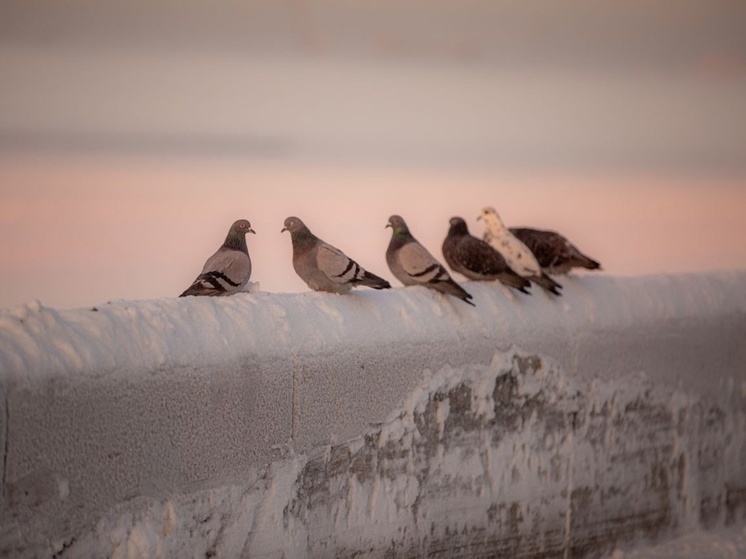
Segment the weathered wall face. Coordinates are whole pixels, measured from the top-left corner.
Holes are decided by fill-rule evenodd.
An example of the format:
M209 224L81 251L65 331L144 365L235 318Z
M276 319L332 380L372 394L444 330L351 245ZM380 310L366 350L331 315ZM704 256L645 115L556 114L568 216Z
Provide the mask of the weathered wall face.
M621 543L662 537L678 529L746 520L746 472L742 466L746 445L744 413L728 414L715 399L694 397L641 376L614 382L572 378L550 361L535 355L509 352L498 354L492 367L478 365L438 371L407 399L405 406L380 428L350 442L325 447L308 457L295 478L276 541L305 541L310 556L344 556L449 557L514 556L528 557L595 556ZM258 554L278 551L259 546Z
M746 522L746 273L660 278L578 278L568 280L561 301L539 295L516 299L497 286L468 284L478 302L477 310L417 288L348 296L255 294L223 300L167 300L64 313L36 307L0 315L0 352L6 421L0 549L11 556L57 556L387 557L572 557L595 556L648 539L665 539L688 529Z

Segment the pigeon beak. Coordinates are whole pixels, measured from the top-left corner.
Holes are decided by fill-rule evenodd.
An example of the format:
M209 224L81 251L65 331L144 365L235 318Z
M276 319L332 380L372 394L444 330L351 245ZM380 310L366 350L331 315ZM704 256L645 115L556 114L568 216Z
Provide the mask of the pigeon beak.
M481 221L482 220L482 216L481 214L477 216L476 219L477 221Z
M283 227L281 231L281 233L286 231L288 230L287 227Z
M387 223L385 226L385 228L387 228L392 227L391 223Z
M250 233L256 234L256 232L252 229L254 228L249 228L247 232Z

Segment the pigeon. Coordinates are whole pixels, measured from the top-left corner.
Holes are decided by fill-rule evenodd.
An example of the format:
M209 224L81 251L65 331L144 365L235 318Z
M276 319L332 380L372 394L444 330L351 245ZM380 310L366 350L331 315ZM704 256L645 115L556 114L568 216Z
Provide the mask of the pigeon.
M545 273L531 250L508 230L496 210L491 207L485 207L477 218L485 223L486 228L483 239L503 256L510 268L518 274L537 284L547 291L558 296L562 294L558 291L563 287Z
M191 296L229 296L241 291L250 278L252 267L247 247L245 235L249 233L255 233L248 220L240 219L233 223L223 244L205 263L201 273L194 281L191 286L182 293L180 297Z
M376 289L387 289L391 287L389 282L365 270L358 264L338 249L326 243L314 235L298 217L290 216L284 222L284 226L281 232L290 231L293 250L293 266L296 272L312 290L343 294L349 292L354 286L366 286Z
M470 235L465 221L459 217L453 217L450 221L450 227L442 248L443 254L448 265L454 270L473 280L484 281L498 280L508 286L528 294L527 288L530 287L530 282L510 269L502 255L496 251L488 244L482 240Z
M403 218L397 215L391 215L386 226L392 228L392 236L386 254L386 259L389 267L394 276L406 286L419 285L433 289L442 293L451 295L471 305L476 306L469 300L473 297L456 283L452 279L445 268L412 236Z
M580 251L562 235L554 231L529 228L510 228L511 233L528 246L541 266L547 273L560 275L569 273L572 268L584 268L590 270L601 270L600 263L585 255Z

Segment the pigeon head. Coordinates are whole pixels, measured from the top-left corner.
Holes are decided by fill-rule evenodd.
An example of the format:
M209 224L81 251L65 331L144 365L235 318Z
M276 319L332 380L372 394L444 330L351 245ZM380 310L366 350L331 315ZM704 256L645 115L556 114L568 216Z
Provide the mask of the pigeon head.
M450 226L449 230L449 234L453 233L454 234L465 235L469 234L468 229L466 223L462 218L458 217L452 217L449 222Z
M240 219L233 223L225 239L223 246L227 248L240 250L247 253L245 234L250 233L255 233L248 220Z
M499 215L495 209L491 207L485 207L477 217L477 220L482 220L489 231L495 233L505 229L505 227Z
M408 228L405 222L401 216L397 215L390 216L386 227L391 227L394 233L395 234L408 233Z
M281 232L288 231L292 234L307 228L300 218L294 216L290 216L284 220L284 226Z
M231 232L237 234L244 234L251 233L256 234L254 230L253 230L249 221L245 219L240 219L233 223L231 227Z

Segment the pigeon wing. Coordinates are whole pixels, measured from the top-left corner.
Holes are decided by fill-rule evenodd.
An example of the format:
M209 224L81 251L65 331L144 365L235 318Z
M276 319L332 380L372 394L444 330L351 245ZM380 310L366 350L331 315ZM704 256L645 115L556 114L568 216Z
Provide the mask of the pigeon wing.
M405 245L400 249L398 259L402 268L411 279L422 284L448 280L449 276L444 267L421 245L415 242L412 242Z
M472 236L467 236L457 246L457 256L464 266L468 269L483 275L496 275L506 271L507 265L502 255L486 243Z
M249 280L251 272L251 264L249 256L241 251L233 250L225 250L221 248L207 260L201 273L192 284L182 295L229 295L240 291Z
M317 268L331 281L337 284L346 284L360 279L364 274L364 270L353 260L348 257L340 250L325 243L319 244L317 255Z

